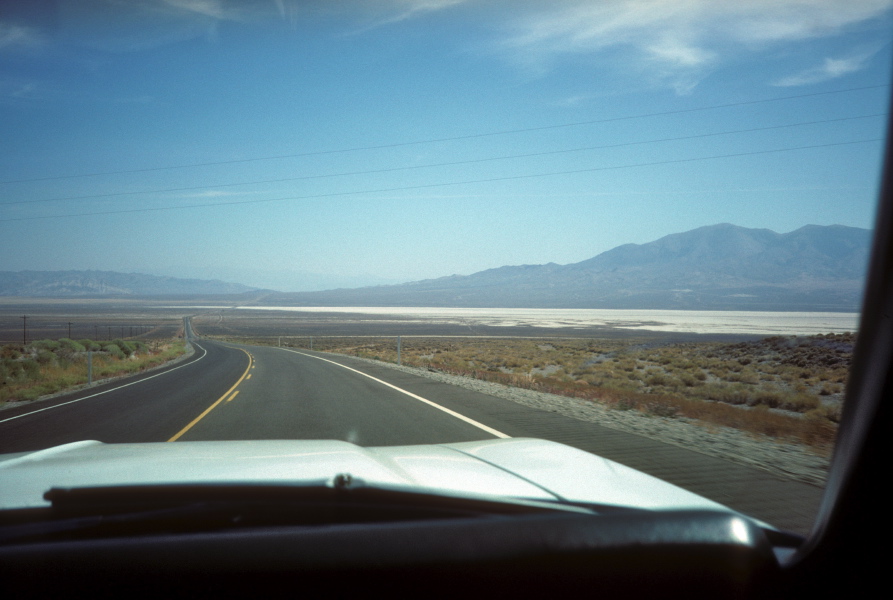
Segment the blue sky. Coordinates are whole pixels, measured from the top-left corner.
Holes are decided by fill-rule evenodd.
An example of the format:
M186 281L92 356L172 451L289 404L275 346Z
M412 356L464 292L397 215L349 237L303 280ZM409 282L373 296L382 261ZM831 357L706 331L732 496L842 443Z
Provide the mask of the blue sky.
M577 263L623 243L645 243L672 233L723 222L787 232L808 224L872 227L883 134L891 68L891 1L808 2L804 0L651 2L415 0L345 3L268 1L148 0L131 2L25 3L0 9L0 271L98 269L227 280L288 291L408 281L477 271L506 264Z

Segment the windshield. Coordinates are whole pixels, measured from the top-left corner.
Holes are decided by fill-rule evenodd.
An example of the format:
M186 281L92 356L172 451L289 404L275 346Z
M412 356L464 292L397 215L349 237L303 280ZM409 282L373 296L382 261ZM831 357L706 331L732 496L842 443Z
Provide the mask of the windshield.
M890 89L891 2L493 2L469 0L352 2L97 1L5 5L0 13L0 343L0 453L30 452L90 439L109 444L215 442L223 457L241 455L225 444L248 440L318 440L304 454L330 457L306 472L277 463L245 471L253 479L333 476L348 464L371 480L540 500L546 488L583 502L586 489L557 483L582 455L528 444L500 454L479 440L527 438L557 442L632 468L599 503L646 506L642 472L782 529L808 533L817 510L845 397L873 228ZM153 457L127 456L124 484L183 480L193 475L153 468ZM467 470L481 456L538 481L538 485ZM334 440L380 450L375 468ZM235 476L210 458L204 480ZM397 448L428 444L457 445L423 454ZM104 461L91 476L112 478Z

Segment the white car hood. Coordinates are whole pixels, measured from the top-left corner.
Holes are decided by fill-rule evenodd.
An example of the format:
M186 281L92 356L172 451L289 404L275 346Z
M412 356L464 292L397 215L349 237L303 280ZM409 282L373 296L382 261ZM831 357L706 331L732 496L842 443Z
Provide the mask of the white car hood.
M495 496L548 501L561 500L652 509L708 509L732 512L728 508L653 477L601 457L554 442L533 439L515 438L450 444L365 448L341 441L253 441L150 443L146 444L105 444L95 441L78 442L29 453L0 455L0 509L48 506L43 494L51 488L62 488L168 484L227 484L330 485L337 475L348 474L357 484L453 495Z

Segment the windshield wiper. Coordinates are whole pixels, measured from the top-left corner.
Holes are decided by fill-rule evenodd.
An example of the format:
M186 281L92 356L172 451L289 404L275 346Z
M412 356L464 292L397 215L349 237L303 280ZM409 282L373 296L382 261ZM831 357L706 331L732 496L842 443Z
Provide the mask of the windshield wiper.
M51 502L51 508L27 511L28 517L4 519L8 525L0 529L0 542L41 540L48 538L90 538L224 530L243 527L313 526L352 523L366 523L468 518L497 518L552 513L598 514L604 512L636 512L640 510L612 506L598 507L507 498L471 497L368 486L350 479L349 486L337 478L335 482L309 486L257 485L166 485L81 488L52 488L43 497Z

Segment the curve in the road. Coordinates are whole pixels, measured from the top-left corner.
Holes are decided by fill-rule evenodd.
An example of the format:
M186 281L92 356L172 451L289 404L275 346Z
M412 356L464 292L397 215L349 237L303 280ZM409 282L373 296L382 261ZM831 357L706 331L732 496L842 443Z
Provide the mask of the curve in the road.
M468 417L397 386L358 370L328 359L298 351L285 348L281 348L284 350L326 362L348 370L362 376L370 379L428 405L476 427L498 438L509 438L510 436L497 430Z
M112 388L101 391L87 396L81 397L68 401L27 412L4 419L0 419L0 424L17 419L82 401L106 394L150 380L194 364L201 360L207 355L207 351L197 344L193 344L202 350L202 356L175 367L166 369L161 372Z
M21 452L44 449L53 446L83 440L96 440L109 443L165 442L191 422L240 377L245 367L245 353L235 348L228 348L209 341L196 345L196 353L185 362L167 367L156 373L133 376L124 381L107 381L98 389L86 389L46 401L46 405L39 408L31 406L12 407L4 411L0 425L0 453ZM148 381L145 386L134 384Z

